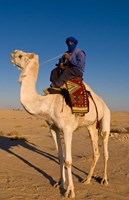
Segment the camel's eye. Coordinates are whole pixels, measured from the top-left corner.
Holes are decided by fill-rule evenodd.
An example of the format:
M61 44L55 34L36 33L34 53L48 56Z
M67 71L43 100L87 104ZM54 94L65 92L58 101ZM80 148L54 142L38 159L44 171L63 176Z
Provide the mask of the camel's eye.
M20 60L22 57L22 55L19 55Z

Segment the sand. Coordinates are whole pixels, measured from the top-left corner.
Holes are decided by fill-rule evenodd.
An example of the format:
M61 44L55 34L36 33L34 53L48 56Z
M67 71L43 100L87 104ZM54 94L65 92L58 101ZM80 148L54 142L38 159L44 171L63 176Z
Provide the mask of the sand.
M34 117L22 110L0 110L0 200L58 200L62 199L62 195L65 191L53 187L54 183L59 180L59 164L56 149L48 127L41 117ZM111 133L109 139L109 150L108 173L108 178L109 184L106 186L100 184L103 173L103 149L101 137L99 137L99 147L101 155L96 167L91 183L87 185L82 184L81 182L87 175L90 168L92 157L92 153L91 142L86 128L81 128L74 132L72 149L73 155L73 179L75 188L76 200L129 200L129 112L111 112ZM63 135L62 137L62 145L63 143Z

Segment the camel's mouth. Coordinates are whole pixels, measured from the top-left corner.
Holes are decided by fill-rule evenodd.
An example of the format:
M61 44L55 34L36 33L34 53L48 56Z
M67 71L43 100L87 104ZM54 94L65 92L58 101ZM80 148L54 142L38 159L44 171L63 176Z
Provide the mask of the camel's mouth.
M15 59L13 51L11 54L11 58L10 61L12 64L16 64Z
M10 61L12 64L20 68L20 66L16 63L15 58L11 58Z
M12 64L15 64L15 62L14 58L11 58L10 61Z
M15 60L17 60L17 56L16 58L14 53L11 53L11 57L10 62L14 65L21 69L20 63L19 65L18 62Z

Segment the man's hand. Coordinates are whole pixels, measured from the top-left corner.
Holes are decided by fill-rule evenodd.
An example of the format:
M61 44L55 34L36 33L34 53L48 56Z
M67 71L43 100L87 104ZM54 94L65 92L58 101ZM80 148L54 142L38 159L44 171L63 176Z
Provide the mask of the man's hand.
M62 69L65 69L67 67L63 64L65 63L60 63L59 67Z
M69 59L70 58L70 54L69 53L65 53L64 55L65 59Z

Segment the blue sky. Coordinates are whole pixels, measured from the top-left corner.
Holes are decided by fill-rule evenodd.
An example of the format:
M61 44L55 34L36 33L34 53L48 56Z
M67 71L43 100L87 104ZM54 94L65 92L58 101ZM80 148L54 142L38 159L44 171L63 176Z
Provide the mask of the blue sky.
M38 54L41 62L59 55L67 50L65 39L70 36L76 37L79 41L78 48L83 49L86 53L86 67L84 75L84 81L88 83L96 93L104 99L111 111L129 111L129 31L129 0L72 0L68 1L64 0L24 0L20 1L14 0L0 0L0 95L0 109L8 109L21 108L19 96L20 84L18 83L19 71L9 62L10 54L13 50L17 49ZM37 84L37 89L38 93L43 94L42 90L50 84L49 79L50 73L59 59L55 60L40 66Z

